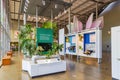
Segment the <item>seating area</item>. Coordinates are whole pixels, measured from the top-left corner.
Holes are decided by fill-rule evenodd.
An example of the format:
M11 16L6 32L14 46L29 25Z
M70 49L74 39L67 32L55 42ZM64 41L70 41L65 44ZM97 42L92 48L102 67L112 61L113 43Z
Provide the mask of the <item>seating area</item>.
M5 55L2 59L2 64L3 66L8 65L12 64L11 63L11 60L13 53L12 51L8 51L6 57Z

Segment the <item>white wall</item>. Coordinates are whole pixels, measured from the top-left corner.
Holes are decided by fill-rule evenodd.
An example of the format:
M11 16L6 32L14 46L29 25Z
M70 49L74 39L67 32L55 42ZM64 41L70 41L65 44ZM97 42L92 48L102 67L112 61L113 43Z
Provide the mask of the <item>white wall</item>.
M103 36L102 40L103 44L102 42L103 47L102 45L103 48L103 51L111 51L111 38L111 34L107 34L109 33L107 32L111 30L111 27L118 26L119 25L120 27L120 6L119 6L117 7L116 7L109 12L104 15L104 22L105 20L104 25L103 32L101 33L103 33L102 37ZM107 46L108 44L110 47L108 49Z

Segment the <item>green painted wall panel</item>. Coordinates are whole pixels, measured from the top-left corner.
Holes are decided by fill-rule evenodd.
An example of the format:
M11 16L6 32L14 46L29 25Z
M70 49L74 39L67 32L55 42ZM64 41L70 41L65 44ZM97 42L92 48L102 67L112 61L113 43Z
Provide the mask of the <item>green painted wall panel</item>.
M37 43L53 43L53 30L51 29L38 28L37 29L37 34L36 35L37 39Z

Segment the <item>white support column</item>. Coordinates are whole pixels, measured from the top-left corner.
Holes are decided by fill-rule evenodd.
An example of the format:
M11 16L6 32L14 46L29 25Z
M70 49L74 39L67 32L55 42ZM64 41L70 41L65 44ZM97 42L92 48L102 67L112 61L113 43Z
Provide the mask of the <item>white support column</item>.
M70 34L71 32L71 9L69 9L68 14L68 19L70 30Z
M98 3L96 3L96 20L98 17Z
M53 21L53 9L51 9L51 24ZM51 25L51 30L52 28L52 23Z
M23 22L24 20L23 25L26 25L26 13L24 13L24 17L23 17L24 19Z
M36 27L38 27L38 6L36 6Z

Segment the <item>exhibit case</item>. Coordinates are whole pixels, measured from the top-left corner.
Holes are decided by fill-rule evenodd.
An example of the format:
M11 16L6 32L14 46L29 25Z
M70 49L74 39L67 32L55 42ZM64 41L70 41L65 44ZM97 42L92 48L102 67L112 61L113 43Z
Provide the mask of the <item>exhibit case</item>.
M81 56L89 57L94 58L102 58L102 43L101 45L102 41L102 32L103 31L99 30L93 29L95 30L85 30L80 33L78 33L77 40L77 46L78 50L77 48L78 52L77 54Z
M65 54L75 55L80 56L87 57L96 58L98 59L98 63L102 62L101 61L102 55L102 30L98 29L92 29L90 30L83 30L82 32L78 32L73 34L69 34L65 35L65 38L63 38L65 42L64 43ZM61 32L60 34L62 34ZM60 36L59 38L61 38Z
M77 53L77 49L76 45L77 43L76 34L67 34L69 35L65 35L65 45L64 43L65 49L65 53L67 54L76 55Z

